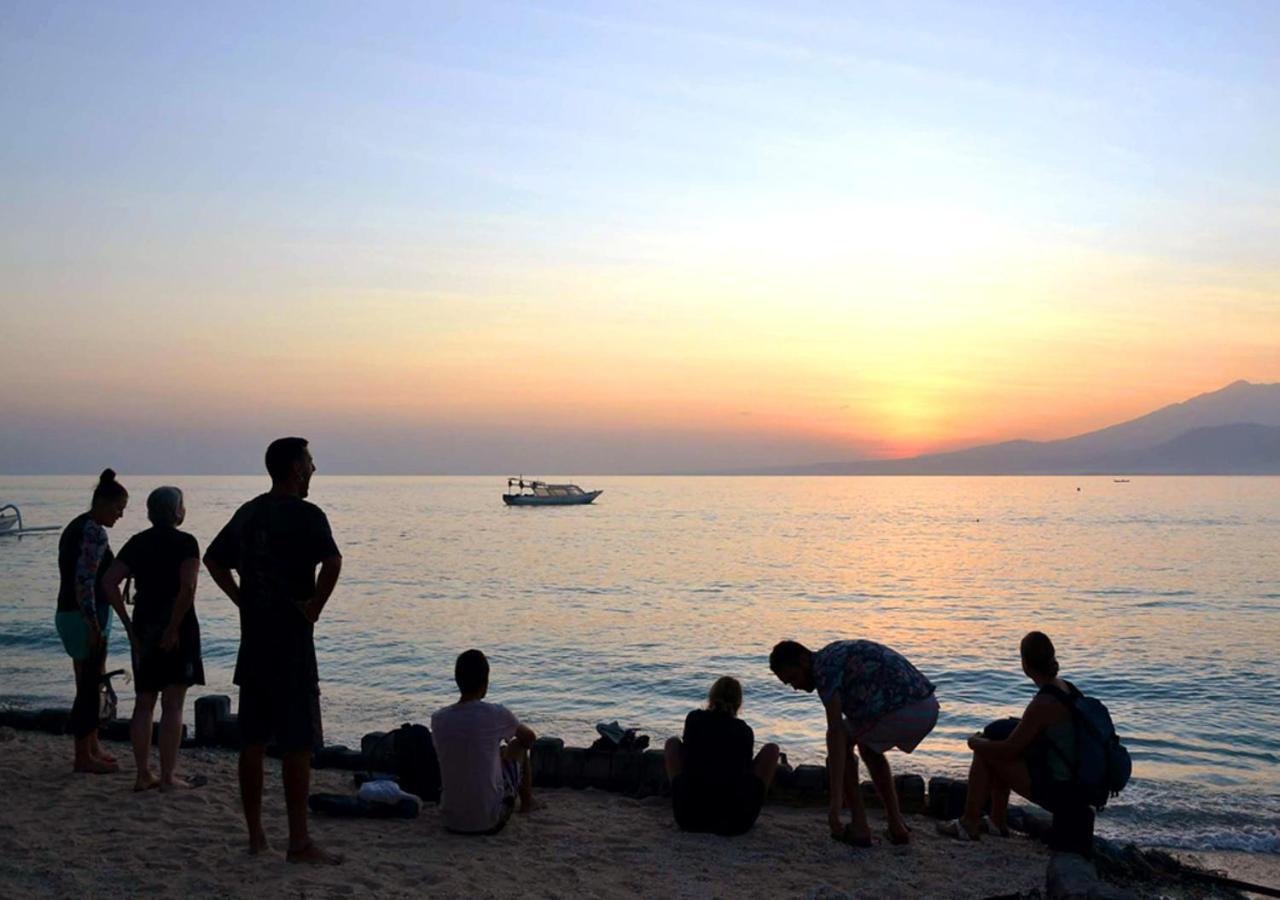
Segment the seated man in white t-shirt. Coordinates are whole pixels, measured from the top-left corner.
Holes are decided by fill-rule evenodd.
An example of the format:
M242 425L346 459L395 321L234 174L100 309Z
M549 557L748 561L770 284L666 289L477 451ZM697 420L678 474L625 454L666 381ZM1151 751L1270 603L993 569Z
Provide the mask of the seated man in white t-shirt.
M442 780L440 812L445 829L458 833L488 835L500 832L511 816L518 793L521 812L527 812L533 805L529 752L536 734L501 705L485 702L489 678L489 663L481 651L473 649L460 654L455 665L455 680L461 693L458 702L434 712L430 723Z

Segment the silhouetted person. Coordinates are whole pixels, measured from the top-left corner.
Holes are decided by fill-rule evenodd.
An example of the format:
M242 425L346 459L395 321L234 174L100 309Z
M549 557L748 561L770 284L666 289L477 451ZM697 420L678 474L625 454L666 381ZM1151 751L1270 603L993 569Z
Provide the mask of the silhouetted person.
M116 479L114 471L108 468L103 471L93 492L90 510L74 518L61 534L58 551L60 583L55 624L66 651L74 663L76 694L71 713L70 726L74 739L74 771L104 774L119 771L115 759L103 751L98 740L99 716L99 688L104 671L113 609L103 591L102 579L113 561L106 530L110 528L123 516L128 500L128 492Z
M305 439L290 436L273 441L266 451L266 467L272 480L271 490L244 504L217 535L203 558L212 578L240 610L241 638L234 679L240 688L239 721L243 745L238 769L251 853L261 853L268 845L261 818L265 745L273 741L283 753L283 778L289 826L288 861L339 864L342 857L325 852L309 838L307 822L311 754L323 741L313 629L340 576L341 557L323 511L305 500L315 467Z
M1074 716L1062 698L1074 694L1071 684L1060 677L1054 644L1045 634L1034 630L1022 638L1020 652L1023 672L1039 689L1020 719L1003 720L970 737L967 743L973 752L964 812L959 819L938 825L940 832L962 839L975 840L985 831L1008 835L1007 810L1011 790L1055 814L1055 833L1068 840L1082 831L1090 832L1092 817L1071 778L1077 759ZM982 817L982 807L989 799L990 817Z
M504 829L519 798L521 813L532 809L533 801L529 751L537 736L503 705L486 702L490 669L483 652L473 649L461 653L455 662L455 681L460 692L459 701L436 711L431 718L431 728L440 768L442 789L440 804L441 818L447 830L460 834L493 835Z
M742 687L735 678L724 676L715 681L709 692L707 709L693 709L686 717L682 739L673 737L665 743L665 762L672 789L673 815L681 829L692 832L710 832L725 836L740 835L749 830L756 821L779 762L780 753L777 744L765 744L753 760L754 732L737 714L742 704Z
M886 752L894 746L910 754L935 726L939 712L933 684L902 655L887 647L868 640L845 640L829 644L815 653L796 641L782 641L771 650L770 667L781 681L807 693L816 689L826 709L829 794L829 823L833 837L856 846L871 846L871 836L859 784L856 749L867 767L886 812L889 840L896 844L908 843L910 831L902 817ZM852 810L852 823L844 827L841 817L842 804Z
M176 759L181 740L185 696L190 685L205 684L200 645L200 633L194 605L200 560L197 539L178 529L186 517L182 490L168 485L154 489L147 498L147 515L153 526L133 536L125 544L103 578L103 589L126 629L131 643L136 701L130 727L136 766L135 790L185 788L192 785L176 775ZM160 777L154 775L150 767L153 715L158 697L162 707L159 747ZM131 576L135 586L132 618L121 596L120 585Z

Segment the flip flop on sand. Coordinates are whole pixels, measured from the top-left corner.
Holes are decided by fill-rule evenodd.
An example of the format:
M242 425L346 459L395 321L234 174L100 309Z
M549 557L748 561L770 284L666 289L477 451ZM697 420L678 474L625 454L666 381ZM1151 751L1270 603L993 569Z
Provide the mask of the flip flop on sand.
M869 848L873 846L872 838L869 835L865 837L858 837L854 835L852 824L846 824L839 835L832 835L833 840L850 846L856 848Z
M1004 838L1010 837L1010 830L1007 825L1000 827L996 827L989 815L984 815L981 820L981 829L983 833L991 834Z
M937 830L939 834L965 841L976 841L980 839L980 833L972 833L968 831L959 819L937 823Z

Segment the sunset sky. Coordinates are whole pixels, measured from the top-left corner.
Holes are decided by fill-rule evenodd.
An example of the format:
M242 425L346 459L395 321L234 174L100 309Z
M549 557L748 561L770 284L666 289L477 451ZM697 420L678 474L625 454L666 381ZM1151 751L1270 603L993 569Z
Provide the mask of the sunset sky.
M1241 379L1280 382L1280 7L1277 3L1148 3L142 4L0 4L0 472L255 472L267 439L286 432L310 436L327 471L431 473L683 471L907 455L1017 437L1051 439L1109 424Z

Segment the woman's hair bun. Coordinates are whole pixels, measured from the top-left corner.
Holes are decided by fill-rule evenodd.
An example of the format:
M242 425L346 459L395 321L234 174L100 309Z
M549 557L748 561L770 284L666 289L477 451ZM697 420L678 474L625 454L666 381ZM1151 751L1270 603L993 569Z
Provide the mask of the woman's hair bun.
M116 474L114 470L110 468L105 468L100 475L100 483L105 483L114 482L116 479Z

